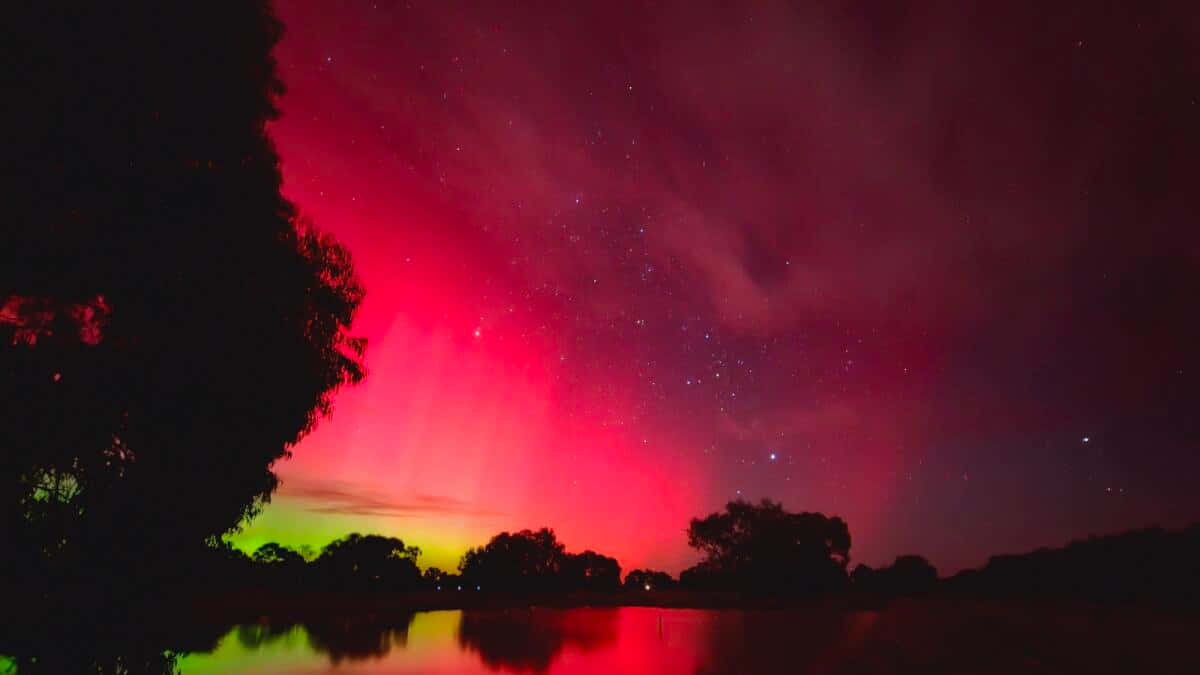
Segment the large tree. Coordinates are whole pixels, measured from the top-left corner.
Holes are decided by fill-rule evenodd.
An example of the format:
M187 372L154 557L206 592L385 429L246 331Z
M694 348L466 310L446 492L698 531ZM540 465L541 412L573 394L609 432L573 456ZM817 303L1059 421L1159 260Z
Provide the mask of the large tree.
M583 553L565 555L561 568L562 584L564 589L569 590L614 591L619 589L621 584L621 568L616 559L586 549Z
M562 584L562 572L566 557L563 544L558 541L552 529L544 528L534 531L526 529L513 533L503 532L493 537L485 546L469 549L460 561L459 568L464 581L473 586L477 585L493 590L518 591L537 591L558 590Z
M137 0L119 3L21 3L7 12L0 36L8 80L2 155L6 210L0 236L0 521L8 564L39 571L79 569L80 560L117 569L153 569L164 555L229 531L261 508L278 483L270 468L329 410L335 389L363 378L363 341L347 333L363 294L346 249L302 220L280 191L279 159L265 130L282 87L270 52L282 31L264 0L215 0L198 4Z
M765 499L756 505L741 500L729 502L724 512L713 513L704 518L691 519L688 534L689 545L705 554L703 562L681 574L681 582L702 586L779 593L809 593L835 589L844 585L851 541L847 525L842 519L817 513L794 513L786 511L781 504Z
M623 583L624 589L637 591L662 590L674 588L677 584L676 580L672 578L670 574L660 571L645 569L636 569L628 573Z
M377 535L353 533L327 544L313 564L319 584L330 589L362 591L394 591L415 589L420 585L422 577L416 562L422 552L418 547L406 545L401 539Z

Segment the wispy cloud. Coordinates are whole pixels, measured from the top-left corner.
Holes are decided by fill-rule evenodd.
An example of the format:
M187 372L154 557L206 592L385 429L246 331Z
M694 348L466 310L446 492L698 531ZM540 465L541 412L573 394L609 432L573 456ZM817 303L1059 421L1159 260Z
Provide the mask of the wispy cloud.
M453 514L458 515L487 516L501 515L494 511L482 509L467 501L450 496L421 493L395 496L385 495L371 489L347 481L306 479L285 481L278 497L306 502L306 510L317 513L395 517L410 517Z

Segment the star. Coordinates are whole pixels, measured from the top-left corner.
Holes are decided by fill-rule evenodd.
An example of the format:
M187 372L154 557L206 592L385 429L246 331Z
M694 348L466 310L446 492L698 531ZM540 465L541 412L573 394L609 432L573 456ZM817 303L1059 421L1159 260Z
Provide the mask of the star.
M561 446L580 449L578 468L615 464L597 475L601 500L624 498L662 533L662 550L614 535L597 509L577 515L578 541L636 566L681 559L687 543L670 532L728 501L727 482L742 482L735 499L761 496L825 514L846 510L863 559L886 560L910 547L946 571L997 552L987 538L962 538L930 548L919 514L963 512L963 521L1012 528L1043 509L1104 532L1128 519L1151 524L1161 504L1200 509L1177 477L1200 467L1186 434L1189 317L1170 285L1198 286L1183 271L1196 238L1183 227L1139 232L1122 208L1130 175L1170 187L1190 156L1132 165L1099 181L1062 171L1034 139L1062 134L1078 162L1105 161L1168 136L1193 149L1200 135L1165 98L1144 118L1094 104L1154 86L1183 93L1187 69L1153 69L1154 53L1028 32L1013 35L1025 49L1108 49L1135 54L1131 67L1110 73L1103 92L1044 86L1072 74L1079 64L1020 62L1005 82L962 82L971 95L1026 93L1019 106L1050 109L1060 93L1097 117L1027 116L1028 128L1008 125L1006 111L934 101L935 113L906 128L903 105L871 111L875 133L866 144L843 119L881 75L844 73L864 45L850 45L811 69L832 84L815 117L803 92L743 86L785 77L804 51L788 30L744 25L730 41L692 41L671 28L684 16L690 28L717 28L725 13L706 9L639 8L652 39L631 44L620 74L605 60L602 36L546 45L512 39L564 19L517 11L492 31L488 14L459 16L435 3L421 10L429 21L466 29L379 42L362 16L327 28L312 3L279 3L294 39L279 53L281 74L293 86L273 127L292 198L351 249L367 293L361 325L368 340L371 396L347 396L348 417L365 415L367 397L396 397L394 428L418 428L431 458L422 470L448 483L488 471L490 452L444 459L437 448L486 437L518 464L554 466ZM353 462L373 461L395 433L365 420L361 432L341 422L328 430L345 443L311 443L303 467L342 463L332 446L357 447ZM862 183L858 166L896 159L898 174L926 175L966 161L979 151L982 159L931 196L901 180ZM936 138L945 115L982 132L958 137L949 157L925 147L894 159L890 151L907 137ZM1136 320L1152 327L1144 333L1096 330L1128 301L1116 269L1138 278ZM576 505L553 490L512 514L531 523ZM780 57L692 71L694 58L726 60L757 41ZM1153 418L1163 438L1139 453L1108 454ZM1088 513L1094 504L1067 495L1123 496L1128 481L1128 513ZM1041 518L1029 537L1052 545L1089 531L1060 532ZM985 448L1011 445L1013 473L990 470ZM998 245L1020 265L959 264ZM755 470L763 451L768 464L783 463L777 443L793 449L783 487L774 469ZM560 55L562 68L531 72L546 84L528 92L529 64ZM442 228L383 213L441 213L454 206ZM1178 221L1189 204L1172 193L1155 217ZM1036 377L1051 386L1029 388L1021 363L1059 364ZM787 137L813 125L823 140L804 152ZM869 515L887 510L895 535L873 536ZM1077 150L1094 123L1123 131ZM816 195L789 188L793 176L821 176ZM619 491L602 487L627 472L645 479ZM942 63L927 75L935 85L958 73ZM468 66L496 51L506 55L478 73ZM522 490L504 473L494 499ZM653 488L661 483L677 490L667 510ZM989 58L988 40L965 45L974 58ZM390 94L420 75L402 105ZM1075 251L1088 252L1079 266L1056 264ZM1027 302L1031 281L1044 291L1045 302ZM1090 451L1092 423L1109 439ZM923 91L897 86L896 94L922 101ZM1046 190L1012 190L1012 176ZM1142 396L1122 396L1133 373ZM362 96L348 101L336 93L347 84ZM288 77L312 69L338 78ZM908 490L873 490L887 478ZM957 44L958 36L937 34L938 45ZM498 328L483 346L482 322ZM679 59L655 59L663 44ZM583 491L567 476L563 494ZM433 407L404 404L435 396ZM683 77L688 87L656 87ZM760 144L759 129L780 130ZM1129 34L1139 48L1151 35ZM393 334L388 312L402 315ZM398 128L422 129L409 139Z

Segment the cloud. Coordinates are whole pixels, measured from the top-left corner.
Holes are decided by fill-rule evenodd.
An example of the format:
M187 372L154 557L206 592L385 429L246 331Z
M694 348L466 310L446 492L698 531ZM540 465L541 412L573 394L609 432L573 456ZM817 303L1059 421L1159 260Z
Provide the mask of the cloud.
M415 517L437 515L447 515L496 516L497 512L479 508L467 501L446 495L414 494L401 497L382 495L361 485L345 481L304 479L288 481L280 491L279 498L307 502L306 510L316 513L394 517Z

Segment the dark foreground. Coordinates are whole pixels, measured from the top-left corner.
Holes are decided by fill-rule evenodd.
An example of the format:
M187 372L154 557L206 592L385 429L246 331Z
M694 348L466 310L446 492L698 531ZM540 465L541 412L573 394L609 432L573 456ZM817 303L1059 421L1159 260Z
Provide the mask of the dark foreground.
M600 606L625 595L596 596L587 607L517 606L500 596L466 593L456 599L469 608L439 609L460 594L431 594L397 605L396 598L352 599L334 596L297 596L289 606L276 596L271 614L255 613L251 605L267 597L210 597L170 614L106 622L63 620L65 632L23 630L8 624L0 652L13 655L19 673L325 673L419 673L549 672L554 673L970 673L1197 673L1194 636L1200 634L1200 616L1146 607L1108 607L936 596L902 599L871 608L831 602L796 608L729 608L733 596L663 592L642 599L662 606Z

